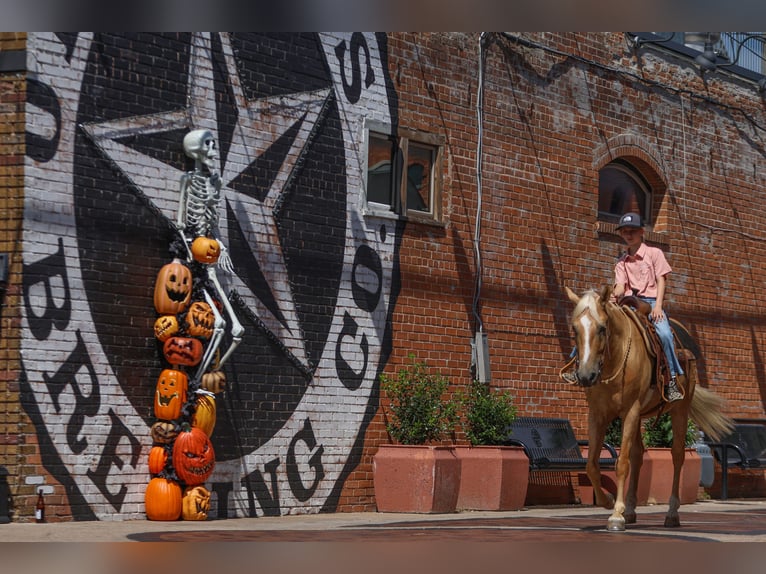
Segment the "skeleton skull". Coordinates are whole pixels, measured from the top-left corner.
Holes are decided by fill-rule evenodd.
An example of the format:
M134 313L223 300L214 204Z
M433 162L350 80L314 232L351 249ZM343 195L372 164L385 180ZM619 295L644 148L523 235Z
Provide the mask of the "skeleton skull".
M210 130L194 130L190 132L184 137L183 144L184 150L187 155L206 166L210 170L215 170L217 156L217 147L214 135Z

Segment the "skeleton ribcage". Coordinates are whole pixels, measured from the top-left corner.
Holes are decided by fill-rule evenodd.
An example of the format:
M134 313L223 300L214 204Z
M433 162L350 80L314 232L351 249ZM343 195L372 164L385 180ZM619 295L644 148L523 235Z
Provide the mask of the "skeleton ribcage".
M218 217L218 206L220 198L219 190L211 184L209 178L197 173L192 173L188 181L186 208L186 228L196 236L203 235L210 235L212 228L216 225Z

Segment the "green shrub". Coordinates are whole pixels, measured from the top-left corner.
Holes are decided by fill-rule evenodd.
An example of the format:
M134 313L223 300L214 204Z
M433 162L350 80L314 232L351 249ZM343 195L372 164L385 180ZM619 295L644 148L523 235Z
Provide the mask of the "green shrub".
M648 419L643 423L643 442L646 447L655 447L668 448L672 446L672 422L669 413L663 413L660 418L659 424L655 425L656 417ZM616 418L610 424L606 431L605 441L618 449L621 445L622 433L622 419ZM691 419L689 419L685 439L685 447L691 447L697 442L699 434L696 426Z
M440 440L453 431L457 422L457 403L444 397L449 385L448 379L437 372L432 373L424 362L418 362L413 354L409 354L412 364L399 370L394 378L383 373L380 376L381 388L390 400L390 417L386 425L389 434L395 442L405 445L419 445Z
M622 437L622 420L618 417L613 420L607 428L607 429L604 441L609 444L616 448L620 448Z
M657 419L655 417L645 420L643 428L643 438L645 447L671 447L673 438L672 425L670 414L666 412L661 415L657 424L655 424ZM685 447L691 447L697 442L699 434L696 426L690 418L687 424L687 429L685 437Z
M493 392L487 384L474 380L471 385L468 394L462 399L462 405L465 410L465 433L471 445L501 445L508 436L509 427L516 417L516 408L513 403L512 396L508 391L502 392L497 390Z

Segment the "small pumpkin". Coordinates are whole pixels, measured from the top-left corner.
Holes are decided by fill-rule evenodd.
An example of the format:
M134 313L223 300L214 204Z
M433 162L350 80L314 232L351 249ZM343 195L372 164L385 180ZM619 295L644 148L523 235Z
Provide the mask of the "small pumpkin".
M195 411L191 422L192 426L200 429L211 437L215 425L217 412L216 407L215 397L208 394L199 394L195 402Z
M180 485L175 482L165 478L155 477L150 480L145 491L145 507L146 515L148 520L162 521L175 521L181 516L182 508L182 493Z
M204 486L199 485L191 487L184 488L182 503L182 516L183 520L191 520L202 521L207 520L210 503L210 493Z
M158 317L154 324L154 329L155 337L161 342L165 342L170 337L176 334L179 330L179 324L175 315L163 315Z
M191 248L192 256L196 262L207 264L212 264L216 263L220 255L221 249L220 244L216 239L205 236L198 236L192 243Z
M177 419L180 415L182 406L187 401L188 380L188 376L182 371L175 369L164 369L160 374L156 386L154 409L155 416L159 419L170 421Z
M191 299L193 283L190 269L180 261L177 257L161 268L156 278L154 294L154 303L156 311L161 314L177 314L184 311L188 306Z
M182 430L175 439L172 458L174 468L179 479L188 486L192 486L204 483L212 472L215 465L215 456L213 446L207 434L200 429L186 425L186 429Z
M215 316L209 304L203 301L197 301L192 303L186 316L186 329L189 335L196 337L202 337L208 340L212 334L215 323Z
M162 444L168 444L174 441L178 433L175 427L174 423L165 421L157 421L151 426L150 433L154 442Z
M150 449L149 458L149 470L150 474L155 475L163 471L166 465L168 457L168 453L165 446L155 445Z
M189 337L179 337L171 337L163 344L163 352L166 359L171 365L177 366L181 365L186 366L192 366L196 365L201 361L203 353L203 343L197 339Z
M226 383L226 376L224 372L220 370L215 370L203 374L201 382L201 388L205 390L216 394L221 392L225 389Z

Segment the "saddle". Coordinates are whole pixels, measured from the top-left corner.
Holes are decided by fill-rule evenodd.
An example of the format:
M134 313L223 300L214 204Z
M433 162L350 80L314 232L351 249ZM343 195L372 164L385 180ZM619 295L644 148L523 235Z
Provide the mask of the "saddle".
M653 323L650 319L651 305L635 296L630 295L621 297L617 303L631 320L636 324L642 334L645 345L650 355L654 360L655 370L653 382L657 384L664 399L664 388L670 380L670 369L662 345Z

